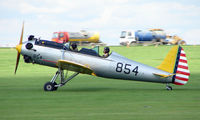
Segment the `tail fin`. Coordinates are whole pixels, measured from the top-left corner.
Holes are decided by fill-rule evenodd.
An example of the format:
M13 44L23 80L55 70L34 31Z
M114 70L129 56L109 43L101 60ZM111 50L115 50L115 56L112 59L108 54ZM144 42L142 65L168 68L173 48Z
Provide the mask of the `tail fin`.
M172 73L174 74L172 78L172 82L177 85L182 85L186 84L189 79L190 74L190 70L189 72L186 56L186 55L182 47L178 46L174 46L174 48L173 46L164 60L157 68L167 72Z

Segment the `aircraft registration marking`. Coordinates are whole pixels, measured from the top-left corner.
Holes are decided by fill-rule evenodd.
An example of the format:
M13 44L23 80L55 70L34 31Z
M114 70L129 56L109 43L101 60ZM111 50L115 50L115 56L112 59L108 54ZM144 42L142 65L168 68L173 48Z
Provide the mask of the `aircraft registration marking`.
M136 73L133 75L137 76L138 72L139 74L138 69L140 67L136 66L134 68L130 67L133 65L125 63L126 64L124 64L120 62L118 62L116 66L116 72L122 73L120 72L122 72L126 74L130 74L131 72Z

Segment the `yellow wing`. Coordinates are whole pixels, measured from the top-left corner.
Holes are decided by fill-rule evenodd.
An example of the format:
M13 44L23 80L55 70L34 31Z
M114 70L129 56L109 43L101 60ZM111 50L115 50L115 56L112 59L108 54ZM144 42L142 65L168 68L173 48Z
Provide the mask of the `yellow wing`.
M86 66L75 62L64 60L58 60L57 66L61 68L62 69L73 71L85 74L95 75L94 71L90 69L90 68Z

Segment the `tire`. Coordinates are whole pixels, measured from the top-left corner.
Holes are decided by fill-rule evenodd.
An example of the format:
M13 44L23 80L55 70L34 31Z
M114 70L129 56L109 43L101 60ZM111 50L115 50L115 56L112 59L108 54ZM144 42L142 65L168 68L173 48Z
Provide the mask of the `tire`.
M173 90L172 89L172 87L170 86L168 86L165 88L169 91Z
M178 45L186 45L186 42L184 40L180 40L178 43Z
M54 83L48 82L44 85L44 91L54 91L55 89L55 88L54 85L55 87Z

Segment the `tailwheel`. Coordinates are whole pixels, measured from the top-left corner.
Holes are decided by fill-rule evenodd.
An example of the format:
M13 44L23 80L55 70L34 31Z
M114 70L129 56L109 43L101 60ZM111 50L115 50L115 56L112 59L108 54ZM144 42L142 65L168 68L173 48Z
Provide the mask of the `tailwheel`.
M172 89L172 87L170 86L166 86L166 90L167 90L171 91Z
M56 83L48 82L44 85L44 90L47 91L52 91L57 90L57 87L54 86L57 85Z

